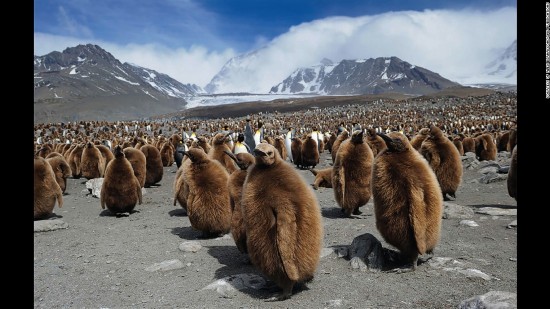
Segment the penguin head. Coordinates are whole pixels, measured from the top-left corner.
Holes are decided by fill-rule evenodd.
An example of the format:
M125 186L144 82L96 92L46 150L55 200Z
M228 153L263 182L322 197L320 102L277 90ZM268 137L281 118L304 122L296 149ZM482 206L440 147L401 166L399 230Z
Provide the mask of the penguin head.
M124 149L120 146L122 145L118 145L116 146L115 146L114 150L114 154L115 158L118 158L125 157L123 150Z
M363 141L363 131L361 130L354 130L351 137L351 141L355 144L362 143Z
M245 170L256 161L253 155L247 152L243 152L236 155L229 151L225 150L224 149L224 153L229 156L229 157L235 161L240 170Z
M253 152L255 157L255 161L257 165L262 166L269 166L275 163L277 158L276 159L277 153L275 147L268 143L259 143L256 147Z
M430 136L432 139L439 138L443 137L443 133L440 128L434 125L431 125L429 129L430 133Z
M383 139L385 143L388 148L387 149L388 152L396 153L403 152L409 149L409 143L407 138L402 134L398 132L391 132L387 135L382 133L378 133L379 136Z
M183 151L183 155L189 157L190 160L194 163L200 163L208 160L207 154L206 154L202 148L198 147L199 148L191 148L187 151Z

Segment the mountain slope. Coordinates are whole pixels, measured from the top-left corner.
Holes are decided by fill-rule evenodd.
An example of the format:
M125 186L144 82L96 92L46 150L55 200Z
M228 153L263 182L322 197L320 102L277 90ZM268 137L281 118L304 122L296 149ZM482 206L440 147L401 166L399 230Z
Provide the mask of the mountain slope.
M412 65L396 57L380 57L363 60L343 60L336 65L325 60L322 64L311 68L305 68L299 69L294 72L282 82L271 88L270 93L305 93L333 95L376 94L393 92L406 94L421 95L433 93L449 87L461 86L459 84L444 78L438 74L424 68Z
M131 119L149 116L151 112L160 113L184 108L186 103L184 98L204 91L195 85L185 85L171 78L167 75L131 64L121 62L97 45L87 44L65 49L62 53L56 51L40 57L34 56L34 96L35 122L43 120L46 114L48 120L56 119L55 115L61 116L60 111L65 110L72 111L72 116L63 116L66 121L81 119L88 114L93 117L93 112L97 111L101 120L110 120L114 117L125 117L122 119Z

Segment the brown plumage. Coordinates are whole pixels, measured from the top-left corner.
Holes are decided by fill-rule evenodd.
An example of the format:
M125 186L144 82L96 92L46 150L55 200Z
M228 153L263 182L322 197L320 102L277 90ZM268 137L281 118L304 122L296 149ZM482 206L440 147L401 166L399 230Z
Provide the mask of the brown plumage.
M142 193L140 184L134 173L131 163L126 158L123 150L121 146L116 146L114 150L114 159L110 161L105 170L105 174L100 193L100 202L102 210L106 207L114 214L132 212L137 203L142 204Z
M333 144L331 152L332 160L333 164L335 161L337 152L339 148L341 143L348 138L349 138L349 131L348 131L344 129L337 137Z
M99 149L91 142L87 142L83 150L81 157L81 162L80 167L83 178L84 177L87 179L102 178L104 174L105 168L105 159Z
M233 173L234 171L238 169L234 161L229 157L225 153L225 151L232 151L227 142L230 139L229 134L221 133L217 133L212 140L212 147L208 154L208 158L219 161L226 169L229 174Z
M510 134L507 145L506 149L508 152L512 152L517 143L517 128L513 128L511 129L510 130Z
M471 137L464 137L462 140L462 142L464 153L470 152L475 153L476 151L476 146L475 139Z
M160 151L153 145L148 144L142 146L139 150L145 154L146 160L146 174L144 187L148 188L149 187L156 184L162 180L163 174L163 166Z
M371 197L371 178L372 166L374 157L369 145L364 141L362 130L357 130L352 133L351 138L343 141L339 147L332 170L332 184L335 200L347 216L356 215L360 214L359 208L367 204Z
M369 128L368 130L367 128L367 142L369 145L373 153L373 156L376 157L383 149L387 148L387 147L384 141L381 137L377 135L375 130L373 128Z
M312 280L319 262L323 239L323 232L321 212L316 196L301 175L295 170L291 164L283 160L273 146L266 143L259 143L254 150L256 159L254 165L250 167L243 188L241 201L246 229L248 253L252 263L265 275L276 283L282 290L282 294L273 299L279 300L290 298L295 284Z
M454 199L457 190L461 183L463 171L462 162L458 149L456 147L437 126L432 125L430 128L430 134L424 141L420 149L420 153L424 156L433 170L436 176L440 186L444 200L449 200L448 195L452 196Z
M85 144L81 143L76 145L70 153L67 162L68 162L71 169L72 174L73 178L78 179L82 176L81 167L80 169L81 162L81 158Z
M476 154L480 161L487 160L496 160L497 156L497 150L496 145L491 134L485 133L476 137Z
M453 145L454 144L458 151L460 156L462 156L464 155L464 151L462 141L460 137L454 137L452 141Z
M287 157L287 149L286 151L284 136L280 135L278 136L276 136L274 140L274 145L275 147L279 152L280 155L285 161Z
M337 134L331 133L329 138L325 145L325 149L328 149L329 153L332 153L332 149L333 145L336 140L337 136L335 135Z
M192 227L197 230L201 231L203 237L219 236L230 232L231 222L231 213L230 198L228 185L229 174L223 165L217 160L210 159L206 153L201 149L197 148L192 148L183 153L189 158L190 163L183 171L183 176L188 187L189 191L186 202L187 206L187 214ZM186 166L185 163L181 166Z
M497 150L498 152L503 151L507 151L507 148L509 140L510 135L510 131L505 131L507 132L498 132L496 136L496 142Z
M66 179L71 176L71 172L69 164L66 161L64 157L60 154L56 152L52 152L46 159L52 168L54 172L56 180L63 194L66 190ZM51 155L56 154L58 155Z
M301 168L302 166L302 157L301 157L303 141L298 137L294 136L291 140L291 150L293 161L296 167Z
M228 180L228 184L230 196L230 203L232 211L231 220L231 226L230 230L235 243L238 249L242 253L247 253L246 240L246 229L243 220L242 205L241 207L242 188L247 175L247 170L250 165L254 164L255 160L254 156L251 154L246 152L236 154L236 155L226 150L226 154L234 160L239 168L230 175Z
M96 145L97 149L100 151L103 156L105 160L105 167L114 157L113 153L107 146L103 145Z
M430 254L439 242L443 204L441 189L435 174L429 165L419 152L415 150L404 135L398 132L392 132L387 135L380 135L386 142L388 148L380 153L374 160L372 178L372 184L374 208L376 227L386 242L398 249L406 263L412 263L412 270L416 269L418 256L426 253Z
M424 140L429 136L430 130L429 128L422 128L412 139L410 143L412 147L418 151L419 151Z
M310 169L310 170L315 177L314 182L312 185L316 191L319 187L332 188L332 167L327 167L329 168L319 169Z
M176 173L173 185L174 198L173 202L173 206L176 206L176 203L179 203L180 206L187 211L187 199L189 192L189 188L185 181L183 174L184 170L189 168L191 162L186 155L184 157L181 164ZM201 149L203 148L198 147Z
M510 196L517 200L517 143L516 145L512 151L511 158L510 166L509 168L507 182L507 186L508 192Z
M52 214L56 203L60 209L63 204L62 191L58 183L57 183L54 171L46 159L36 154L34 158L34 220L46 218Z
M128 147L124 148L122 146L124 154L126 158L130 163L132 167L134 174L137 178L139 183L140 183L140 187L144 187L145 183L146 175L146 158L144 153L140 150L132 147Z
M173 165L174 161L174 153L175 149L172 145L170 141L165 141L160 148L160 152L162 164L164 167L168 167Z
M314 168L319 162L319 147L318 142L313 139L312 133L308 133L302 145L301 150L301 164L303 168Z

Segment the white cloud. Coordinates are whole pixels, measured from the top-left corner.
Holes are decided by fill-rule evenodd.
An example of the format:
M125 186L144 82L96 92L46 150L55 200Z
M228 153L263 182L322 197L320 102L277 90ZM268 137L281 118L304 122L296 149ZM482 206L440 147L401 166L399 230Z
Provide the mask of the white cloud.
M222 84L220 92L235 91L265 92L288 76L295 68L315 65L325 57L337 62L343 59L356 59L395 56L414 65L420 66L438 73L442 76L457 82L472 81L470 77L478 74L517 38L517 10L513 8L504 8L494 11L484 11L464 10L460 11L438 10L390 12L378 15L353 18L347 17L333 17L301 24L293 27L286 33L274 39L246 63L246 70L239 72L229 84Z
M495 11L464 10L458 11L438 10L390 12L378 15L357 17L331 17L294 26L287 32L270 41L247 62L245 71L238 72L239 78L232 81L231 90L264 93L288 76L295 68L315 65L323 58L328 58L336 62L345 59L357 59L396 56L407 62L436 72L454 81L461 82L481 72L487 63L493 60L517 38L517 8L503 8ZM63 37L35 32L35 55L43 55L55 50L61 51L68 47L89 43L97 44L111 53L122 62L129 62L167 74L183 83L192 83L204 87L229 59L237 55L234 50L213 51L201 46L172 49L154 44L142 45L120 45L96 40L88 42L74 37ZM257 38L257 43L263 43L265 38Z

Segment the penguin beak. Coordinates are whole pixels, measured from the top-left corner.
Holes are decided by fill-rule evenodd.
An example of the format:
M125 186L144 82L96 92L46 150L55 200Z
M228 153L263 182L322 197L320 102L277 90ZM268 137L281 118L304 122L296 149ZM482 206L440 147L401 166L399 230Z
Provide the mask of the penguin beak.
M184 151L181 153L185 156L190 157L188 158L192 160L190 161L193 161L193 156L188 153L190 152L186 151Z

